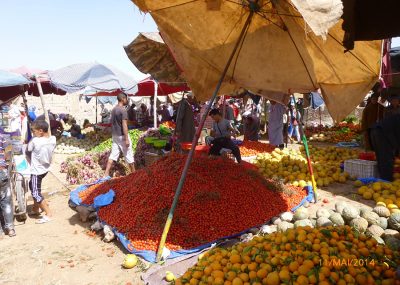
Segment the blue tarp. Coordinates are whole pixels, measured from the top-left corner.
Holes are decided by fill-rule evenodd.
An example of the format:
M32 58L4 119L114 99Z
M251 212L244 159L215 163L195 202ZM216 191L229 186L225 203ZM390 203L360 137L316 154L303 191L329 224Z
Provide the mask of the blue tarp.
M23 76L22 75L3 70L0 70L0 87L22 86L25 85L32 83L33 82L29 80Z
M77 188L70 193L70 199L75 205L92 206L98 210L100 207L110 205L113 201L115 196L115 192L111 189L107 193L97 196L94 200L94 204L90 205L82 204L82 201L79 196L79 192L83 191L89 187L95 184L101 183L110 179L110 177L106 177L108 178L101 179L91 184L78 186ZM129 252L141 257L147 261L152 263L156 263L156 252L147 250L136 250L131 243L123 233L119 233L117 229L113 228L113 231L118 238L118 239L122 244ZM213 244L225 239L231 239L239 236L249 231L249 228L239 233L229 236L225 237L221 237L220 239L198 246L198 247L186 250L171 251L170 256L169 254L168 259L171 259L197 252L209 247ZM290 211L294 212L306 202L312 202L314 197L312 187L308 185L305 189L307 190L307 196L301 201L299 205L296 206ZM107 225L106 221L101 221L102 225ZM258 227L262 225L256 225L253 227Z

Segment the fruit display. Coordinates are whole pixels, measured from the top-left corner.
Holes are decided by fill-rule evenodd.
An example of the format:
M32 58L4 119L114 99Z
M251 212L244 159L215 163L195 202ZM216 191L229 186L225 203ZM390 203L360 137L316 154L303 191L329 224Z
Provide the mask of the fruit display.
M246 140L242 142L242 143L239 147L241 155L242 156L244 157L255 156L261 153L265 153L272 152L275 148L275 147L269 144L261 143L262 142L248 141Z
M102 152L90 152L80 156L76 157L69 158L61 164L61 173L67 173L66 179L70 185L85 184L89 184L94 182L104 176L104 170L105 170L110 152L110 150ZM113 164L113 166L110 172L110 176L118 176L126 174L128 169L126 164L123 160Z
M65 173L68 174L66 178L69 184L73 185L80 184L88 184L93 182L104 176L104 172L111 149L112 142L112 138L110 138L90 149L90 151L78 156L68 158L68 159L61 164L61 173ZM114 176L126 175L127 171L127 165L122 159L120 161L114 164L109 175ZM129 133L132 143L133 150L135 151L138 139L142 131L132 130Z
M307 284L318 284L322 285L337 284L368 284L372 285L377 284L386 285L395 284L396 269L400 262L400 256L398 252L378 243L375 239L364 234L360 234L347 225L334 227L330 226L315 228L308 226L288 229L284 232L276 232L261 236L256 236L249 241L238 243L230 247L215 247L200 256L198 262L175 281L174 285L191 284L203 285L208 284L237 285L251 284L258 285L265 284L269 285L292 284L300 285Z
M331 142L335 143L342 142L350 142L358 140L360 137L361 130L360 129L360 125L351 123L344 122L332 127L321 126L315 127L308 127L305 131L306 135L310 141L327 142Z
M162 125L166 127L171 129L175 129L176 127L176 123L172 121L167 121L161 124Z
M146 131L139 136L136 149L134 156L135 162L135 167L138 168L144 167L145 163L145 152L147 152L153 150L153 146L150 144L146 143L145 138L150 137L152 137L160 139L167 139L169 142L169 138L161 134L159 129L153 128L151 128Z
M301 207L293 214L289 212L285 213L271 219L270 225L266 225L261 228L262 233L284 232L288 229L306 226L314 227L337 226L342 226L346 225L350 226L357 231L372 237L379 243L386 244L394 250L400 249L400 240L393 239L400 239L400 212L391 212L386 208L382 206L378 206L372 209L366 206L358 207L345 202L336 202L334 210L322 208L319 208L314 215L310 214L307 208Z
M111 134L107 132L100 131L96 132L91 132L86 134L84 139L78 139L74 137L66 137L64 136L57 140L57 145L54 151L55 153L68 154L80 154L90 150L100 143L109 139L110 139Z
M281 150L278 148L270 153L259 154L254 162L259 168L262 174L267 177L275 179L283 179L287 182L297 186L303 187L311 182L308 170L307 162L303 146L300 150L286 149ZM317 186L327 186L334 182L339 182L344 183L350 176L346 173L342 173L340 166L344 160L358 158L358 151L353 149L330 147L322 148L309 146L310 154Z
M300 188L292 186L287 186L267 180L257 172L245 168L241 165L220 157L210 158L202 157L195 157L188 172L187 176L167 239L166 246L169 250L188 249L233 235L265 223L274 216L291 209L298 204L306 196L306 191ZM138 250L149 250L156 251L181 173L187 156L173 153L162 158L150 166L136 171L128 176L110 180L103 183L94 185L79 193L82 203L88 205L92 204L95 197L112 189L116 193L113 203L98 210L99 219L124 234L130 241L133 247Z
M355 181L354 186L358 187L357 192L362 197L367 200L373 200L378 203L379 201L383 205L388 207L390 209L400 208L400 178L391 183L387 182L376 182L365 185L359 180Z
M89 150L92 152L103 152L107 150L111 150L112 142L112 138L107 137L109 138L108 139L103 141L99 144ZM140 135L144 132L137 130L129 130L128 133L130 137L132 144L133 150L135 151Z

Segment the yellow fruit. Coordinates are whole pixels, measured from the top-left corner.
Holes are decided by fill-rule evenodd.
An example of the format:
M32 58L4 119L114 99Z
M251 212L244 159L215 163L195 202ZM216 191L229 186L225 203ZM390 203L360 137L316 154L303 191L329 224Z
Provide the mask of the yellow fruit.
M359 187L363 185L363 184L360 180L356 180L354 183L354 186Z
M380 182L376 182L372 184L372 189L375 191L381 191L382 189L381 183Z
M166 274L165 279L167 282L171 282L175 280L176 279L173 273L169 271L166 271Z
M393 213L400 213L400 209L390 209L390 212Z
M363 197L364 199L368 200L372 199L373 195L371 192L367 191L368 192L364 192Z
M124 259L122 266L127 269L130 269L136 266L138 262L138 259L136 255L132 254L127 254Z
M386 207L386 203L383 202L385 201L378 201L376 205L378 206L382 206Z
M398 206L394 204L390 203L392 204L388 204L387 207L389 209L398 209Z
M367 191L370 189L366 186L361 186L363 187L360 187L357 191L358 194L362 195Z

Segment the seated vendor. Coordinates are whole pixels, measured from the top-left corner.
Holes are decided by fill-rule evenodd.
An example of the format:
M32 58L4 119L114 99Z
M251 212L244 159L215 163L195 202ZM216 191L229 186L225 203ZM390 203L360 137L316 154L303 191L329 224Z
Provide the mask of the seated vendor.
M75 119L72 119L71 122L71 127L69 131L72 137L80 138L82 136L81 132L81 128L77 123Z
M230 122L222 117L222 115L218 109L214 109L210 111L209 116L214 120L212 127L211 133L211 137L206 138L207 143L211 145L210 152L209 150L209 155L220 155L220 151L224 148L231 150L237 161L239 163L241 162L241 158L240 151L237 145L235 145L230 136L235 136L235 131L233 127Z
M259 119L255 116L252 115L251 112L246 112L243 114L244 128L244 140L253 141L258 141L259 137L260 123Z

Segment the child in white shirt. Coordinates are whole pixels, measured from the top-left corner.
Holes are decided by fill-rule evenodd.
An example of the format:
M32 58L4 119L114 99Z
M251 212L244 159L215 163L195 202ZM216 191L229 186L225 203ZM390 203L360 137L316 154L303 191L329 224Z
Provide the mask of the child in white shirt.
M28 144L27 150L31 155L31 178L29 184L34 203L32 214L36 215L40 215L40 209L46 213L36 222L41 224L48 222L51 220L52 213L41 192L41 184L43 179L48 173L50 166L53 152L56 146L56 138L48 133L49 124L43 120L38 120L33 122L32 127L32 132L34 137Z

